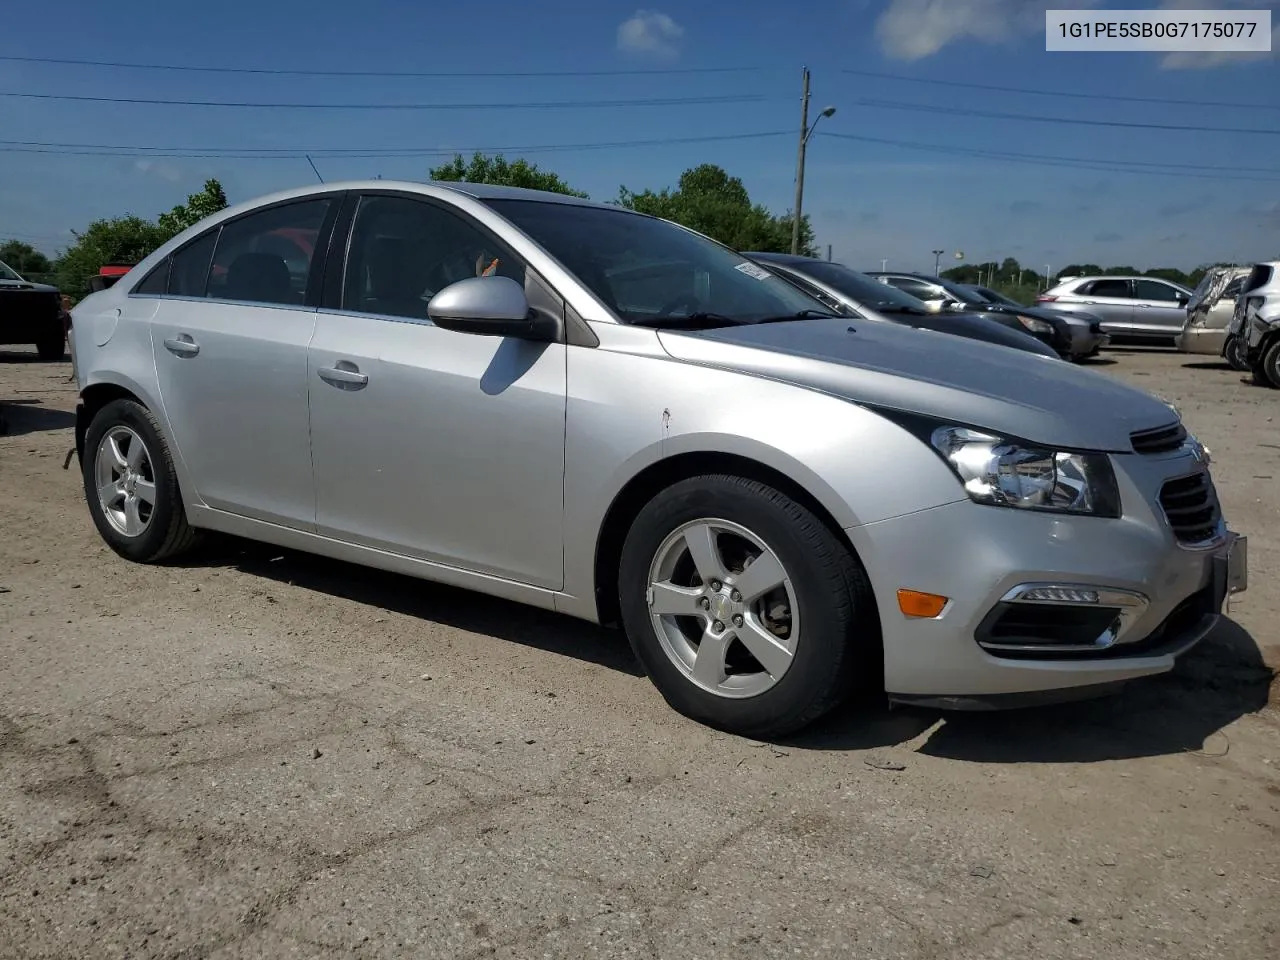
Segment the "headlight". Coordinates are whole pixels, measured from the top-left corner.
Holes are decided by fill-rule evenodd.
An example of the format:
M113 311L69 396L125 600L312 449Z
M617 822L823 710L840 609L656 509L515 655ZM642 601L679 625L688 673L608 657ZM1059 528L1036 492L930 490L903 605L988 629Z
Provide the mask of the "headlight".
M1065 452L1029 446L963 427L941 426L933 430L929 441L956 473L969 497L977 503L1026 509L1116 518L1120 516L1120 500L1115 477L1109 458L1103 454Z
M1034 334L1044 335L1051 334L1055 331L1052 324L1043 320L1022 315L1017 315L1018 321L1030 332Z

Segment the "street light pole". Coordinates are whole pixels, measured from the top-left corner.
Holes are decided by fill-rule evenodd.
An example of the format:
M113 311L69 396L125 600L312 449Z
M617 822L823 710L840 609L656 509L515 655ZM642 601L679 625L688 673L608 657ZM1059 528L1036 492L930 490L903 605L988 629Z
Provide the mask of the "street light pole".
M795 203L794 202L791 248L792 255L799 255L805 167L807 143L816 128L818 122L824 117L831 117L835 112L835 108L830 106L824 109L811 127L808 123L808 110L810 94L810 72L807 67L802 67L803 84L801 121L797 163Z
M945 251L936 249L931 252L935 255L935 276L939 276L940 264L940 257Z

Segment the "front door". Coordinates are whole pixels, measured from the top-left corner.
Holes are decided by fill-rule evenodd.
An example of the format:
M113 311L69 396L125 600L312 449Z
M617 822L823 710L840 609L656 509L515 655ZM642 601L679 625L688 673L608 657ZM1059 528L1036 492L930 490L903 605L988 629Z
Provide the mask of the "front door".
M566 395L566 346L450 332L435 326L426 317L427 299L447 284L482 273L505 275L529 284L524 265L484 229L443 202L392 194L361 196L354 216L341 294L320 313L310 352L311 428L319 534L551 589L563 586L562 531Z
M197 497L213 508L309 531L314 526L314 496L309 438L307 349L317 322L314 301L308 306L308 288L318 297L318 277L323 258L312 254L327 230L332 199L326 196L270 207L227 222L175 252L165 293L152 321L152 346L162 403Z
M1142 278L1134 280L1133 328L1135 333L1151 336L1172 336L1181 331L1186 319L1186 302L1179 291L1171 285L1158 280Z

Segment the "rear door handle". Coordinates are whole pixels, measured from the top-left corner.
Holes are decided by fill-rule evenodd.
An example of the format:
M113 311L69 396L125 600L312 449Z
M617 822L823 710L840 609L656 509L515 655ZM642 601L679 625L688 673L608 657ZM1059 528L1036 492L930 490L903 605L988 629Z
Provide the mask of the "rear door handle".
M199 353L200 347L188 334L180 334L175 338L166 338L163 342L165 347L172 353L181 357L194 357Z
M369 378L367 374L361 373L355 365L347 361L340 361L333 367L326 367L318 368L317 373L322 380L335 386L347 388L359 388L367 385Z

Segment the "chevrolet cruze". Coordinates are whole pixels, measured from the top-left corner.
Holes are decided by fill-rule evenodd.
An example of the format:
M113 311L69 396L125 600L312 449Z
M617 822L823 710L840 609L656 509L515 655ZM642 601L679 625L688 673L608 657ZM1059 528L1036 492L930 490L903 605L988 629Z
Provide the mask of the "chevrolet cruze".
M818 301L724 246L671 222L571 197L479 185L367 181L287 191L227 209L186 230L74 310L72 333L79 392L76 435L89 511L102 537L119 555L144 564L175 559L209 529L426 578L624 628L649 677L674 708L715 727L759 737L795 732L856 690L876 689L894 700L965 708L1087 694L1164 670L1213 628L1228 593L1246 586L1244 540L1226 528L1203 449L1164 402L1092 372L1004 347L955 338L946 343L915 330L831 315Z

